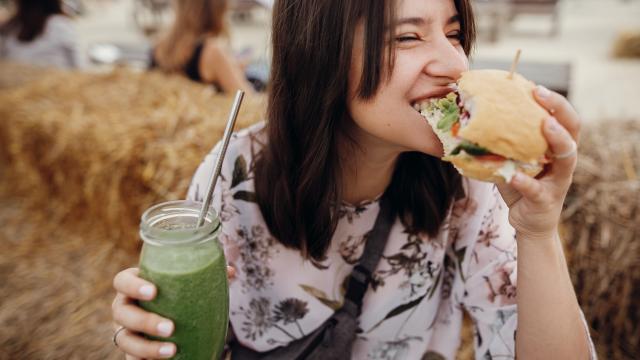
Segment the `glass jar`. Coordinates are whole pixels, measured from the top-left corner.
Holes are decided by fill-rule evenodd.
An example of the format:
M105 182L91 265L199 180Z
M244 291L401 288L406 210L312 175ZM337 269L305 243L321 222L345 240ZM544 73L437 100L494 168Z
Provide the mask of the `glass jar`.
M158 290L156 298L151 301L140 301L140 306L148 311L156 313L173 321L175 326L174 334L168 338L148 337L157 340L174 342L177 346L176 359L204 360L219 359L224 346L228 325L229 300L225 257L218 238L221 226L220 220L214 210L210 210L206 216L204 225L196 229L196 225L202 203L189 201L171 201L152 206L141 217L140 235L144 243L140 257L140 276L156 285Z

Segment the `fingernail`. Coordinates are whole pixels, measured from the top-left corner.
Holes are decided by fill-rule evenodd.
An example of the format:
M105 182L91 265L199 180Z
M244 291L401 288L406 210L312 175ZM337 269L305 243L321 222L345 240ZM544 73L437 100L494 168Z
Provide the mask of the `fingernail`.
M145 298L149 298L153 296L154 292L154 287L150 285L144 285L139 288L139 290L140 294L144 296Z
M553 117L549 117L547 120L546 125L548 130L553 132L557 132L559 129L559 124L555 118Z
M537 85L536 90L537 93L539 97L544 98L548 97L551 93L547 88L541 85Z
M166 344L166 345L161 346L159 350L159 355L164 358L170 357L174 355L175 351L174 345L170 344Z
M168 321L163 321L157 325L157 329L161 336L167 337L170 336L173 330L173 323Z

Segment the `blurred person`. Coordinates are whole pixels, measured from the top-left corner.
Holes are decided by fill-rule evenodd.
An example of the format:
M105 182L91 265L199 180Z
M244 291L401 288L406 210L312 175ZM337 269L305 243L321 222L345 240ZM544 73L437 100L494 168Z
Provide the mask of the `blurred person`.
M227 93L240 89L248 93L253 93L253 85L244 77L243 67L234 57L229 47L228 29L225 18L228 8L228 0L179 0L174 2L176 13L174 22L170 30L157 43L152 52L151 61L151 68L157 67L167 72L183 73L192 80L214 85L218 89Z
M80 67L80 56L78 48L76 31L72 19L64 12L61 0L14 0L15 13L5 23L0 26L0 59L28 63L41 66L51 66L68 69Z

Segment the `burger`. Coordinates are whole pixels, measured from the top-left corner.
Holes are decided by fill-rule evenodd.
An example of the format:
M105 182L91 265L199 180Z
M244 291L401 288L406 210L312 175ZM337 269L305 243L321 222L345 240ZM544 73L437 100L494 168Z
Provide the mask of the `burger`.
M451 92L443 98L432 99L420 105L420 111L443 144L444 152L443 160L451 162L463 176L490 182L509 182L518 170L532 176L538 175L549 160L546 156L548 146L542 131L542 123L548 112L538 104L533 96L534 83L515 73L499 70L472 70L463 73Z

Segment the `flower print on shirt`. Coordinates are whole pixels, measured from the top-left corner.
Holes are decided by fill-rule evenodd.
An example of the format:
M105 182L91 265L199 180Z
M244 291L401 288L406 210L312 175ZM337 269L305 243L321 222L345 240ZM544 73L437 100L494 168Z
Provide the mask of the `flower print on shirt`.
M404 274L404 279L400 287L402 289L409 289L408 299L416 296L419 292L427 283L431 283L435 276L440 276L441 264L437 264L430 260L424 246L425 241L421 236L413 234L407 234L407 242L401 247L399 252L391 255L383 255L383 259L386 265L374 273L372 277L372 286L374 290L379 287L383 287L387 278L400 273Z
M273 328L285 335L292 340L296 340L299 336L304 338L305 334L298 321L305 317L309 311L307 302L294 298L287 298L272 307L269 299L265 297L259 297L251 300L247 309L240 305L238 312L232 312L233 315L242 314L245 319L242 323L241 331L243 331L246 337L254 341L259 338L263 337L268 331ZM295 324L298 335L294 335L294 331L291 330L292 324ZM270 337L266 342L273 343L277 343L278 341Z
M246 289L263 290L267 288L273 284L274 270L268 266L272 258L277 251L275 246L275 240L271 237L263 226L256 225L249 229L244 226L238 227L236 233L240 241L240 255L242 259L241 270L244 276L242 283Z

